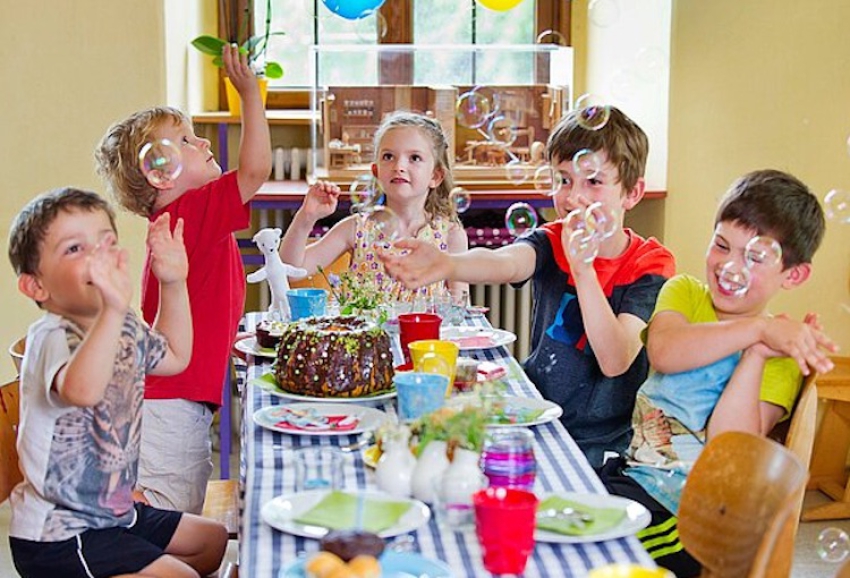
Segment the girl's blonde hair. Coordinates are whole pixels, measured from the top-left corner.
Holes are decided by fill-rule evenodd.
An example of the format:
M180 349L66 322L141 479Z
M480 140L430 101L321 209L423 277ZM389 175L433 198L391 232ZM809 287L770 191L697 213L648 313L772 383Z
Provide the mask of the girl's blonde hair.
M435 170L440 170L443 175L442 182L430 190L425 203L425 212L431 222L438 216L446 217L453 222L460 223L454 203L450 200L450 194L454 187L448 152L448 142L442 127L438 121L423 114L407 111L395 111L384 118L377 130L374 137L374 150L379 154L380 144L385 134L393 129L410 127L420 129L421 133L426 136L432 145L432 151L435 161Z
M173 107L154 107L134 113L126 119L112 125L101 140L95 151L96 171L103 179L110 193L120 206L143 217L148 217L152 214L159 191L149 184L140 167L138 156L140 150L144 144L151 141L156 130L168 123L191 126L191 121L185 113Z

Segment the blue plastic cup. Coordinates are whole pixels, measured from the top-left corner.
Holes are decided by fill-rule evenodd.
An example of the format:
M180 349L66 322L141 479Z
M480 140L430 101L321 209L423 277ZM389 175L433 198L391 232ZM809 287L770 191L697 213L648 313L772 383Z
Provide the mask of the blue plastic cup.
M448 378L444 375L432 373L423 373L410 371L396 373L393 379L397 392L399 419L403 421L414 420L443 406L445 399L445 393L448 386Z
M292 320L296 320L308 317L323 316L325 312L327 293L324 289L307 288L303 289L290 289L287 293L287 298L290 310Z

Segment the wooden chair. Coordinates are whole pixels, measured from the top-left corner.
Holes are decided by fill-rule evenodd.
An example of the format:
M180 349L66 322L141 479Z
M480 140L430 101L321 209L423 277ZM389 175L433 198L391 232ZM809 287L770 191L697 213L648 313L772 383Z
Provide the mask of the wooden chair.
M807 470L792 452L772 440L743 432L725 432L708 443L694 465L683 491L678 514L678 528L682 546L702 564L704 577L764 577L775 546L787 520L795 512L796 500L807 479Z
M16 445L16 438L19 421L19 399L20 395L18 379L0 386L0 503L4 502L9 496L12 490L23 478L19 466Z
M26 335L11 344L8 350L16 370L16 375L20 375L22 361L25 349Z

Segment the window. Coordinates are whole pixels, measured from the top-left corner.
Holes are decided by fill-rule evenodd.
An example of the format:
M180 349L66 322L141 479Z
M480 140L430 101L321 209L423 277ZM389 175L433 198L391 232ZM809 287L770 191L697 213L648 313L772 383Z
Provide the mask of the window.
M271 31L283 31L285 35L271 37L269 45L269 58L283 64L285 76L271 85L272 90L308 90L312 81L311 66L320 66L324 80L334 79L334 69L348 75L355 68L365 83L376 82L380 73L378 60L343 52L321 55L318 63L312 62L309 48L311 44L336 45L392 43L437 44L532 44L540 31L554 29L565 38L569 39L569 2L564 0L525 0L509 11L497 12L484 8L474 0L386 0L379 12L358 20L348 20L331 13L321 0L272 0ZM415 58L410 84L438 83L449 66L455 78L461 70L468 75L469 84L508 84L517 82L533 73L533 65L528 54L518 54L506 60L464 54L439 60L432 58ZM240 18L228 18L228 14L244 14L249 6L253 14L253 29L261 32L265 27L267 0L231 0L219 3L224 11L220 16L223 31Z

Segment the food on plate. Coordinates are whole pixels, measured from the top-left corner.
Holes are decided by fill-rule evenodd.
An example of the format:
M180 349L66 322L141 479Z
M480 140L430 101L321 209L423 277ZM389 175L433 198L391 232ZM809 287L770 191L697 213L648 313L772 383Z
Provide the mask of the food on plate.
M326 534L320 541L320 548L326 552L330 552L347 562L358 556L365 555L377 558L383 552L385 545L383 539L375 533L355 529L353 530L333 530Z
M290 323L284 330L279 347L275 375L279 387L287 392L313 397L363 397L387 391L393 387L392 380L394 374L390 340L386 332L376 324L353 316L309 318Z
M348 568L355 572L360 578L381 578L381 567L379 562L374 556L366 555L358 555L348 562Z
M261 348L275 348L280 341L282 335L286 324L276 320L270 320L266 319L257 324L255 332L257 343Z
M306 562L304 567L305 573L308 578L329 578L337 569L346 567L345 562L336 555L329 552L321 551L309 558Z

